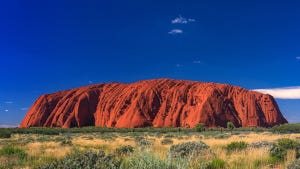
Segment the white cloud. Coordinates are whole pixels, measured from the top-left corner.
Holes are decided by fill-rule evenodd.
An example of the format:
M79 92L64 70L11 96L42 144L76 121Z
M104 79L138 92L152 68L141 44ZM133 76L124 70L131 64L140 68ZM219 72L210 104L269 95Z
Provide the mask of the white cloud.
M188 22L195 22L197 20L193 19L188 19Z
M178 34L182 34L184 32L180 29L174 29L168 32L168 33L173 35Z
M3 111L7 112L10 110L6 109Z
M297 56L296 59L299 60L300 60L300 56Z
M0 124L0 128L13 128L18 127L18 125L12 124Z
M91 84L94 82L91 80L89 80L88 83Z
M194 22L197 20L189 18L188 19L183 17L179 15L179 16L172 20L171 23L174 24L186 24L190 22Z
M257 91L263 93L272 95L274 98L283 99L300 99L300 86L296 86L294 87L287 87L279 88L263 89L254 89L254 91Z
M24 107L19 110L25 111L29 109L26 107Z
M178 67L182 67L182 65L181 64L177 64L174 66Z
M12 104L14 102L10 101L7 101L3 103L9 104Z
M200 60L196 60L192 62L195 64L200 64L202 62Z

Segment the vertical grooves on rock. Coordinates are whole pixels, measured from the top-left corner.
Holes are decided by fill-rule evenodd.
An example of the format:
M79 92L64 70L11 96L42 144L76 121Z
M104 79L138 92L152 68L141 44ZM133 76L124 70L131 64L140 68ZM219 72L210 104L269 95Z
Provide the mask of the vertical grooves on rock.
M25 117L19 127L39 126L52 127L80 127L93 125L107 127L127 127L125 128L150 126L161 127L194 127L197 123L202 122L211 127L225 127L227 122L231 121L237 126L262 126L267 127L288 122L281 113L276 102L272 96L263 94L226 84L206 83L179 80L163 79L141 81L130 84L110 83L88 86L41 96L34 104Z

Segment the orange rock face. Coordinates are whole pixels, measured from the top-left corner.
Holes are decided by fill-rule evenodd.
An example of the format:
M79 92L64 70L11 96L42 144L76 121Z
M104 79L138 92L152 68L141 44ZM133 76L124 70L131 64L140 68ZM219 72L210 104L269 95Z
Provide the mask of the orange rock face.
M107 127L128 128L152 126L157 127L193 127L200 122L205 124L209 127L225 127L229 120L239 127L256 126L268 127L287 122L281 113L275 101L272 96L253 91L249 91L242 88L225 84L195 82L191 81L164 79L157 79L137 82L132 84L110 83L88 86L40 96L28 112L20 125L22 128L35 126L52 127L64 127L62 128L89 126L100 126Z

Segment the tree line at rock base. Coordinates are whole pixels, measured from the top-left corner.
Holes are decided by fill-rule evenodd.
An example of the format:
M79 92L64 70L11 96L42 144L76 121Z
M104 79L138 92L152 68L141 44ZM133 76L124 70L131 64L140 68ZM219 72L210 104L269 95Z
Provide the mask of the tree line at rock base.
M131 132L158 132L162 133L173 132L187 132L185 133L192 132L229 132L229 131L233 134L239 132L262 132L285 133L300 133L300 123L292 124L284 124L272 127L273 128L251 127L242 128L244 127L236 128L228 122L227 128L206 128L204 124L200 123L194 128L157 128L153 127L137 128L113 128L97 127L93 126L78 128L70 128L66 129L60 128L33 127L29 128L0 128L0 138L9 138L11 134L35 134L54 135L58 135L62 133L88 133L101 132L99 133L112 132L124 133Z

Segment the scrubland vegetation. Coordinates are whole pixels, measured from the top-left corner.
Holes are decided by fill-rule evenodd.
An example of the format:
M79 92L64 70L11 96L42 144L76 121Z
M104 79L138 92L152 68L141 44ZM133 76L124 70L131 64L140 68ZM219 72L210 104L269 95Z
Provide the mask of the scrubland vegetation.
M115 129L91 127L69 129L51 128L7 129L0 129L0 168L27 168L54 169L59 168L63 169L68 168L95 168L104 169L108 168L137 169L183 169L185 168L200 169L267 169L271 168L282 169L286 168L291 169L300 168L300 135L299 130L300 124L286 125L277 126L269 129L259 128L210 129L205 129L201 123L198 129L166 128L120 129Z

